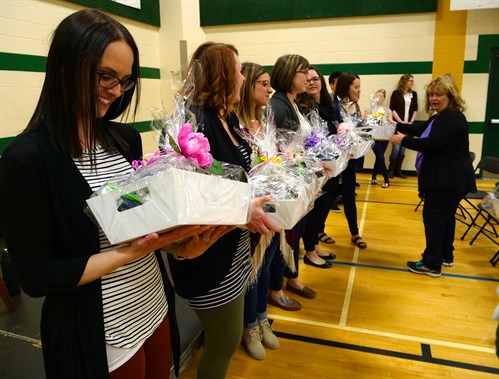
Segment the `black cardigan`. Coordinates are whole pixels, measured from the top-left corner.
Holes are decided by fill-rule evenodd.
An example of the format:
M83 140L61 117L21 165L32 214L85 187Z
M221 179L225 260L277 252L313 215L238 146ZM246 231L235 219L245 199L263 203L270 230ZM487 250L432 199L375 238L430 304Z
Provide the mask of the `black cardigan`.
M427 121L421 124L397 124L397 130L403 133L420 136L432 120L435 120L428 138L415 138L408 136L403 138L401 145L412 150L423 152L424 156L420 175L418 179L419 191L424 194L429 191L444 190L464 195L469 192L477 191L469 150L469 136L467 120L463 113L457 110L445 110L439 115L434 115Z
M392 111L396 111L401 120L404 120L405 114L405 103L404 96L399 90L395 90L392 94L390 100L390 108ZM417 111L418 109L417 93L414 91L412 91L412 96L409 108L408 120L410 123L413 113Z
M297 115L290 101L285 94L279 92L275 92L272 96L269 102L270 108L274 115L274 119L277 129L285 129L294 131L298 131L300 127L300 123ZM299 104L295 102L299 109L302 114L303 113Z
M5 150L0 160L0 194L5 199L0 206L0 224L11 256L23 290L32 297L45 297L41 317L41 333L45 370L48 378L107 378L108 374L102 304L101 281L97 280L81 286L77 286L90 256L99 252L99 242L98 229L83 211L87 198L93 193L70 156L54 147L47 132L41 129L17 136ZM179 361L179 336L176 322L174 296L160 253L156 252L163 278L168 302L174 360L177 370ZM121 152L129 162L142 156L142 146L139 133L128 125L106 121L105 128L114 128L130 146L130 150Z
M237 228L222 237L200 256L194 259L176 260L170 255L168 255L169 262L176 292L182 297L188 299L203 295L215 288L224 280L231 267L241 235L241 229ZM215 112L207 106L199 106L192 109L195 115L198 131L203 133L210 142L210 152L216 160L246 167L246 163L238 149L233 143ZM233 135L244 148L251 154L251 148L236 131L239 127L238 118L232 114L226 120L229 128L233 131Z

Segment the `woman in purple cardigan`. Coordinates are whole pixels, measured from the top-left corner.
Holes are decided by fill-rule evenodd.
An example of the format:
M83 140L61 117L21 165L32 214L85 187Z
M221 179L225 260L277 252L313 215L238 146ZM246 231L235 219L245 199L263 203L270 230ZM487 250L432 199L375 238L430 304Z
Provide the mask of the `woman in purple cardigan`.
M423 220L425 229L426 246L420 260L407 262L409 271L434 277L440 277L442 266L451 268L454 264L455 213L461 199L469 192L476 192L476 187L473 168L469 156L469 127L464 113L465 103L451 77L447 75L435 79L427 86L425 98L426 100L425 109L431 116L428 121L417 125L397 123L397 133L390 138L390 142L417 151L416 166L420 196L424 196Z

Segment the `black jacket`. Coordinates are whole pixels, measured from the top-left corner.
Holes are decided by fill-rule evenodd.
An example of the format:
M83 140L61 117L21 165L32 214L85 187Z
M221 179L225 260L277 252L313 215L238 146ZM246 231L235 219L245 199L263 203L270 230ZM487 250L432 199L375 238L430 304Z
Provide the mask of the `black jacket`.
M290 101L285 94L279 92L275 92L271 98L269 103L271 110L274 114L274 119L277 129L286 129L290 130L295 131L299 130L300 124L298 117ZM301 107L295 102L299 109L301 112Z
M408 133L415 136L420 136L432 120L435 120L428 138L415 138L408 136L403 138L401 145L409 149L419 151L424 153L420 176L418 177L419 191L424 194L429 191L444 190L464 195L469 192L477 191L472 164L469 151L469 132L466 118L463 113L457 110L445 110L439 115L434 115L427 121L421 124L397 124L397 130L403 133Z
M203 295L212 289L217 288L227 275L234 259L241 235L241 229L237 228L223 236L200 256L194 259L182 260L176 260L169 254L168 259L176 292L182 297L188 299ZM210 142L210 152L216 160L246 167L246 163L224 128L216 113L207 106L198 106L191 109L196 116L198 131L203 133ZM228 127L232 129L234 136L250 155L251 149L235 130L239 127L239 121L235 115L230 115L227 120Z
M5 199L0 206L0 222L10 254L24 291L32 297L45 297L41 318L41 333L45 370L48 378L107 378L108 374L102 304L101 281L97 280L81 286L77 286L90 255L99 252L99 242L98 229L83 211L87 198L93 193L70 156L55 148L45 130L36 130L17 136L4 151L0 161L0 194ZM179 361L179 337L175 315L174 294L159 252L155 252L163 277L168 302L174 360L177 368ZM115 128L131 148L121 152L129 162L142 156L142 146L139 132L127 125L106 121L105 128Z

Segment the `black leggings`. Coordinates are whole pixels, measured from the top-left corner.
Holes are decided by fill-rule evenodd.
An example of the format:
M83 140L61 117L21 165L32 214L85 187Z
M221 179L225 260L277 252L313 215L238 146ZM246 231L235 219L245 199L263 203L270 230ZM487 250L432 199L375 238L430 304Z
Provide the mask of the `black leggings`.
M352 236L358 235L359 231L358 229L357 216L356 199L355 194L356 184L356 170L357 160L350 160L348 164L346 169L342 172L341 177L342 182L340 187L343 198L345 216L346 216L350 232Z
M337 196L335 192L331 190L334 186L334 182L335 178L331 178L323 187L323 194L315 200L314 207L309 213L303 236L303 239L305 251L312 251L315 249L315 245L319 244L318 234L324 231L325 222L327 218L329 211Z

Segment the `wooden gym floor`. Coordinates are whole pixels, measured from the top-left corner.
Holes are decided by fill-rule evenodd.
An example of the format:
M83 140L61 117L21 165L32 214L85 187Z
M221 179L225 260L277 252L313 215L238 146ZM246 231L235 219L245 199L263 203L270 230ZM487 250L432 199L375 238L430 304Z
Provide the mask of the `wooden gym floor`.
M495 293L499 283L499 265L493 268L489 261L499 247L481 235L470 247L469 242L477 229L473 229L463 241L459 240L465 229L465 224L457 222L455 246L455 266L443 269L443 274L439 279L410 273L406 269L406 260L418 260L425 244L421 207L415 211L418 202L416 177L401 179L395 178L388 189L370 183L370 173L358 174L357 205L360 231L369 248L360 251L350 241L344 213L329 213L326 232L337 240L334 245L321 244L322 249L338 254L333 269L319 269L300 263L300 279L308 286L317 291L317 298L310 300L291 296L303 303L302 311L289 312L269 305L268 313L281 345L277 351L267 350L266 360L258 361L249 357L241 346L233 358L227 378L377 378L497 378L499 373L499 361L495 353L495 337L497 322L490 317L499 300ZM201 354L199 350L180 377L185 379L196 378L196 365ZM496 180L477 180L478 188L491 191Z

